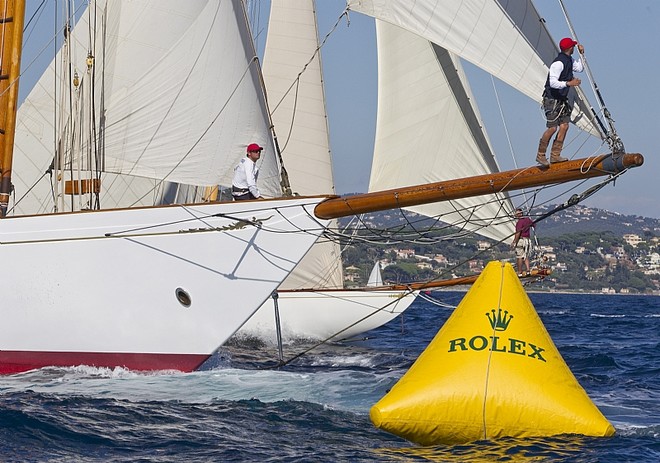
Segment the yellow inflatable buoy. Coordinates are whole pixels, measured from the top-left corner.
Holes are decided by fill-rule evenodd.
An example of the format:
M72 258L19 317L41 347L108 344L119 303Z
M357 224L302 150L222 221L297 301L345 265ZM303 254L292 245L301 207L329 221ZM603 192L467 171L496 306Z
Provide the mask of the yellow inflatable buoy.
M590 436L612 436L616 431L590 399L564 361L542 323L510 263L490 262L430 344L408 371L382 399L371 408L370 417L376 427L422 445L455 444L502 437L523 437L574 434Z

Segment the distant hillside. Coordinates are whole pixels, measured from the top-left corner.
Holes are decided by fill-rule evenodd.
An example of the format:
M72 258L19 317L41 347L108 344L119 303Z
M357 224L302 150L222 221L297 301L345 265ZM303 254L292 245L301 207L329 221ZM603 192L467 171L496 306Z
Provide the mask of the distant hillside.
M625 215L604 210L577 205L555 214L541 221L537 226L537 230L540 236L555 237L570 233L587 232L600 232L609 231L619 236L630 233L644 236L645 232L650 232L655 236L660 235L660 220L633 215ZM532 218L536 218L557 206L555 205L544 207L538 207L532 211Z
M618 236L631 233L641 236L649 233L655 236L660 236L660 220L633 215L625 215L600 209L576 205L552 215L538 223L537 230L539 237L556 237L570 233L591 232L602 232L609 231ZM397 210L389 210L376 213L366 214L363 219L366 222L381 227L396 227L410 220L415 220L415 227L433 226L434 220L426 219L413 213L405 212L405 220L403 213ZM557 207L557 205L534 207L530 216L534 219ZM351 219L344 218L339 221L344 225Z

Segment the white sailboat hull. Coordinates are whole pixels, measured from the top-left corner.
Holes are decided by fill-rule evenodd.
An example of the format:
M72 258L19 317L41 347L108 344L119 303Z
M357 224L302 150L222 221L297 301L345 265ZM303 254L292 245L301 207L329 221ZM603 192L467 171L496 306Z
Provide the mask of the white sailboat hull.
M2 323L0 327L0 373L12 373L47 366L68 366L82 364L109 367L119 366L140 370L173 369L188 371L195 369L232 335L276 289L322 232L327 222L317 220L311 211L324 197L279 200L204 204L5 218L0 221L0 261L5 267L3 279Z
M404 312L416 298L418 292L390 290L361 290L335 290L279 292L277 300L282 337L284 341L299 339L340 340L353 337L386 324ZM272 298L267 300L253 316L238 332L237 336L254 336L269 342L277 342L274 303Z

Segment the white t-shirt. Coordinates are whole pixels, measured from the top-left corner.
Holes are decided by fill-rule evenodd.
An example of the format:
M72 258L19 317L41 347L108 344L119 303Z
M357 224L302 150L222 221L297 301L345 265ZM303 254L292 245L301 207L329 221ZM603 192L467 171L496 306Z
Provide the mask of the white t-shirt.
M241 160L239 164L235 167L232 185L237 188L244 190L249 190L252 195L257 199L261 196L257 186L257 181L259 170L257 163L246 157Z

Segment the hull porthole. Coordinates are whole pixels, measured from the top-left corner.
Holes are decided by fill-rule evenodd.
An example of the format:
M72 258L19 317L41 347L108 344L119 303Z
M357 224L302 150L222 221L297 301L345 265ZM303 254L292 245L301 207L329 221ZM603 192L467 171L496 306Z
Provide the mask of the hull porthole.
M190 307L192 301L190 296L187 291L181 288L177 288L175 292L176 297L180 304L187 308L188 307Z

